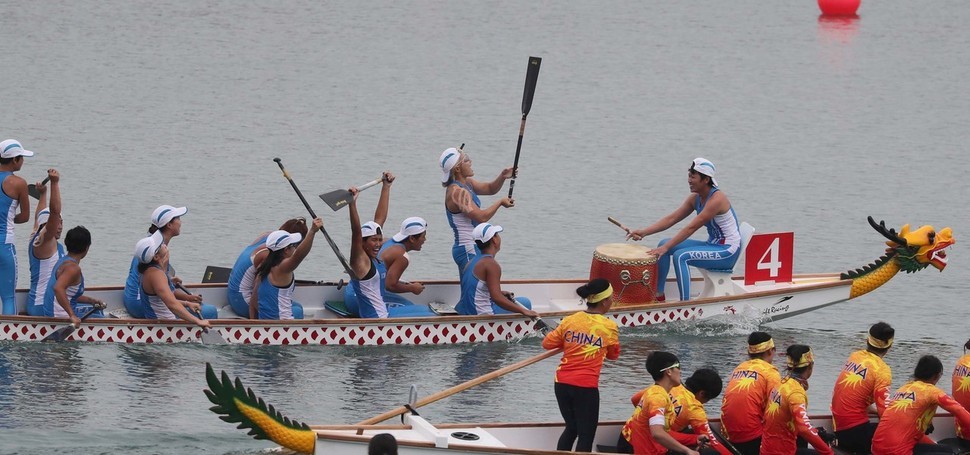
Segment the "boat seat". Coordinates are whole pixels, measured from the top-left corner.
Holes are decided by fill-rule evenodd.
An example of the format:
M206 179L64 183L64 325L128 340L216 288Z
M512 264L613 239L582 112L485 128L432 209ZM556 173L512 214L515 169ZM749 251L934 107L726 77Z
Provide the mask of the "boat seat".
M731 278L734 272L734 268L730 269L710 269L698 268L703 278L704 285L702 290L698 297L702 298L709 297L716 297L733 295L739 292ZM739 248L741 252L735 264L735 269L738 264L743 264L744 252L749 242L755 231L755 228L745 221L739 224L739 230L741 238L741 243Z
M346 307L344 301L325 301L325 308L341 317L354 318L359 318L359 315L352 312Z
M438 315L457 315L458 313L456 309L455 310L455 305L443 302L430 302L428 305L431 311Z

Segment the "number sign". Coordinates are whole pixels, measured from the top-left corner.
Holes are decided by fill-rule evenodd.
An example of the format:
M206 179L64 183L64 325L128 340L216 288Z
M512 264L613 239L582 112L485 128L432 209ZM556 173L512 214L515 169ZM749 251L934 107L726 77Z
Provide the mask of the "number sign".
M793 232L784 232L782 233L758 233L752 236L745 248L745 285L750 285L769 282L778 283L791 282L793 267L793 246L794 236Z

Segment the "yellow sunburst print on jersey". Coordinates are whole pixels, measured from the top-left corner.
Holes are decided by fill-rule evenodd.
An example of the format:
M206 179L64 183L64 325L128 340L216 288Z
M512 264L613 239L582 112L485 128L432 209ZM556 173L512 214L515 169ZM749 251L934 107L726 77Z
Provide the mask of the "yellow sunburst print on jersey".
M914 403L914 399L910 398L901 398L894 401L889 407L889 409L897 410L902 412L908 410Z
M741 378L736 381L735 385L734 390L742 390L746 391L750 389L756 382L756 378L750 377L744 377L746 378Z
M959 382L959 387L958 385L957 391L962 392L966 391L970 391L970 376L966 376L962 378L961 378Z
M848 386L853 387L859 384L863 383L864 379L861 375L852 373L854 374L846 374L840 382L840 384Z

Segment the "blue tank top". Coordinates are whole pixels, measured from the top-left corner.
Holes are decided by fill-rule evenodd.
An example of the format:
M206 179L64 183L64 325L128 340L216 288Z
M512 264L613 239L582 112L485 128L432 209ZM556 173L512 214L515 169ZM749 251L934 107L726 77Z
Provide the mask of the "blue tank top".
M44 298L44 304L45 316L50 317L67 317L67 314L56 300L54 289L56 281L57 272L62 265L67 262L78 262L73 257L67 256L63 256L58 260L51 273L51 278L48 282ZM77 301L84 291L84 278L82 272L79 284L67 287L66 294L71 308L75 315L77 315Z
M385 301L383 297L385 290L386 269L382 261L371 259L371 273L367 274L371 277L360 280L351 280L351 286L357 297L357 302L358 306L357 311L361 318L387 318L388 314Z
M130 266L129 275L127 278L124 291L124 300L126 303L126 309L132 318L143 318L158 319L144 314L138 314L136 313L150 305L140 303L143 293L141 285L142 275L138 273L138 268L139 262L137 258L133 258ZM169 278L169 286L172 291L176 290L174 285ZM131 306L127 305L127 302L133 302Z
M272 319L276 320L293 319L292 306L292 298L295 288L295 279L292 279L288 287L282 288L277 287L269 281L269 273L261 279L258 291L258 319Z
M399 246L407 253L406 247L400 242L394 241L392 238L384 242L378 253L378 258L380 258L385 250L392 247ZM386 281L386 266L383 261L379 261L381 262L381 267L383 267L385 271L384 275L384 279L381 284L382 295L385 297L392 293L386 289L386 283L383 281Z
M157 294L150 294L145 291L142 285L141 273L139 279L138 291L144 318L149 319L178 319L178 317L174 314ZM167 273L165 273L167 282L169 287L174 290L174 285ZM150 267L162 270L157 264L152 264ZM137 264L136 269L137 274Z
M28 254L30 274L30 286L27 303L28 313L30 313L31 308L44 308L47 285L54 269L58 264L60 259L65 256L65 251L62 243L56 243L56 252L50 258L44 259L38 259L34 253L34 244L40 233L39 231L31 237L28 247Z
M458 313L464 315L493 314L490 294L488 291L486 282L478 279L474 274L475 265L483 258L488 257L492 257L492 255L481 254L474 257L468 264L463 272L461 279L461 296L459 301L455 308Z
M476 224L462 212L457 213L453 213L448 210L446 205L446 214L449 224L453 230L455 235L455 246L474 244L472 237L472 233ZM477 207L481 207L481 202L478 196L472 188L468 185L464 185L457 182L450 183L456 185L467 190L470 194L474 203Z
M0 174L0 243L15 243L14 238L14 219L19 205L19 201L12 198L2 191L2 184L8 176L14 175L8 171L2 171Z
M739 226L736 215L732 207L729 211L714 217L705 224L708 234L708 238L707 243L714 244L724 244L731 245L730 253L735 252L740 245L741 240ZM702 212L706 204L719 189L714 187L709 194L707 199L702 206L700 196L696 195L694 206L695 211L698 215Z
M227 287L229 291L239 292L244 277L249 269L253 267L252 254L259 248L264 246L267 236L263 236L253 244L246 247L239 255L232 268L228 281ZM251 282L248 286L251 292L252 285ZM248 298L250 296L243 296Z

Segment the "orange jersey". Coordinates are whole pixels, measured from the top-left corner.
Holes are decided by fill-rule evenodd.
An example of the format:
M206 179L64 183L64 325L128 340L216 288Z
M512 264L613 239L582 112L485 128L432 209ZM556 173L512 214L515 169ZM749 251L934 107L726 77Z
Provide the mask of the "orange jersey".
M761 436L763 411L770 391L777 387L780 382L780 376L776 367L761 359L751 359L740 364L731 374L722 403L721 411L722 427L725 435L731 442L740 443L750 441Z
M970 353L959 359L953 373L952 380L952 397L966 409L970 410ZM959 419L956 426L958 436L963 439L970 440L970 427L960 425Z
M545 349L565 348L555 376L555 382L581 387L597 388L601 369L605 358L613 360L618 358L620 349L617 324L613 320L602 315L583 312L577 312L563 319L557 328L546 335L542 343Z
M672 401L668 392L658 385L653 385L633 396L641 396L632 415L628 420L621 431L621 435L632 445L635 454L654 455L666 454L669 450L655 441L652 437L650 430L650 425L664 425L665 430L669 430L672 418Z
M805 389L799 381L787 376L770 394L764 413L764 430L760 450L761 455L791 455L797 451L796 440L800 436L812 445L820 455L830 455L834 452L819 436L816 429L811 425L807 412L807 395Z
M872 455L909 455L913 453L914 446L923 439L925 432L937 410L937 406L941 406L956 417L959 424L970 428L970 414L958 403L935 385L916 380L905 384L889 397L886 409L882 416L872 441Z
M851 354L844 364L835 384L832 397L831 409L835 430L842 430L849 429L869 422L868 409L875 402L878 415L883 415L889 393L892 379L890 367L877 355L865 350L860 350Z
M680 385L671 389L670 394L672 401L672 419L669 432L682 444L689 446L697 446L699 435L707 436L710 446L723 455L731 454L714 436L710 428L705 410L702 403L697 399L695 395L684 386ZM692 428L693 433L682 433L688 427Z

